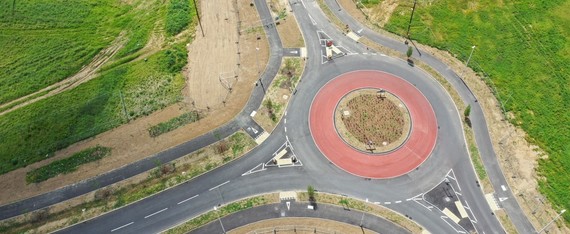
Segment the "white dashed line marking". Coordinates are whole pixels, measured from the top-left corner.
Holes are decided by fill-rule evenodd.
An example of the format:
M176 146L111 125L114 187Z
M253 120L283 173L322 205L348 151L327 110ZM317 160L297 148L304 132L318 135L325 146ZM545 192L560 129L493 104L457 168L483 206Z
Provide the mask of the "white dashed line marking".
M399 201L395 201L396 204L403 202L400 200Z
M145 219L153 216L167 210L169 208L165 208L163 209L158 211L144 217Z
M194 198L198 197L200 195L195 195L195 196L188 198L177 203L179 205Z
M391 204L391 202L384 202L384 204Z
M125 227L126 227L133 224L135 222L131 222L129 223L124 225L111 230L111 232L113 232Z
M287 132L287 127L284 127L285 132Z
M214 187L210 188L209 191L211 191L226 184L230 182L231 181L227 181L223 183Z

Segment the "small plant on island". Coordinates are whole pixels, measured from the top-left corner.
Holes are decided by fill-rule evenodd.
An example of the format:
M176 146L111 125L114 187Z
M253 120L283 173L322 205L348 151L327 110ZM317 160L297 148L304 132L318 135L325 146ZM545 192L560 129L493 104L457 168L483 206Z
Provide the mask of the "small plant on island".
M469 104L464 111L464 120L466 124L470 127L471 127L471 122L470 117L471 107Z

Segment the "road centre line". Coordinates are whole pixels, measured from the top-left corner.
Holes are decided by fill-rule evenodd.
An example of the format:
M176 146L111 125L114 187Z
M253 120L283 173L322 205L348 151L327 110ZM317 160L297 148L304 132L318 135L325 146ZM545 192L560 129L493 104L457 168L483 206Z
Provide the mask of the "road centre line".
M403 202L400 200L399 201L395 201L396 204Z
M144 217L145 219L155 215L164 211L168 209L169 208L165 208L163 209L158 211Z
M216 186L209 189L209 191L211 191L226 184L230 182L229 180L225 182Z
M384 202L384 204L391 204L391 202Z
M133 224L135 222L131 222L129 223L124 225L111 230L111 232L113 232L125 227L126 227Z
M177 203L179 205L194 198L198 197L200 195L195 195L195 196L188 198Z

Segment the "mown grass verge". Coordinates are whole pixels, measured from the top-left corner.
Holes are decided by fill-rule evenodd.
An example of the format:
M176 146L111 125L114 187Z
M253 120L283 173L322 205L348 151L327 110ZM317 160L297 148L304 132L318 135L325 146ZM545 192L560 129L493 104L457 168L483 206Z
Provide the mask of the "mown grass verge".
M48 207L25 215L14 220L0 222L0 233L50 232L97 216L110 210L122 207L194 178L241 156L257 145L246 132L238 131L227 138L169 163L156 162L155 168L134 178L128 179L117 184L102 188L84 197L86 201L78 205L58 210L54 210Z
M324 203L343 207L347 209L353 209L372 214L385 219L399 225L407 230L412 233L422 233L423 228L412 220L393 211L382 206L376 205L359 200L343 196L325 193L315 193L315 199L317 203ZM299 192L298 195L300 201L309 202L309 196L307 192Z
M197 111L190 111L192 112L185 113L177 117L175 117L165 122L163 122L149 128L149 133L151 137L156 137L162 134L169 132L187 124L195 122L199 120L204 117Z
M567 143L570 139L570 112L566 110L570 107L570 92L568 66L570 62L570 46L567 42L570 38L568 11L570 2L565 0L539 1L526 0L518 1L482 1L468 3L449 0L444 0L426 4L420 4L416 10L410 33L413 39L425 44L449 51L464 62L468 59L472 45L477 45L469 64L492 88L496 88L495 94L505 112L511 112L515 115L510 121L515 125L520 127L529 135L528 140L547 152L548 158L539 161L538 174L544 178L539 180L540 190L559 209L570 209L570 191L567 187L570 183L570 148ZM411 11L408 5L401 4L392 15L385 29L405 36ZM565 221L570 222L570 213L564 213Z
M75 171L80 165L99 160L104 157L110 155L111 151L111 148L100 146L95 146L97 147L88 148L79 152L78 152L67 158L55 161L49 164L35 169L27 172L26 177L26 183L38 183L44 181L61 174L67 174Z
M213 210L180 224L175 227L168 230L162 233L169 234L184 234L189 232L200 227L209 223L215 220L219 217L223 217L237 212L259 206L279 202L277 194L266 194L264 195L256 196L227 204L217 208L217 211Z

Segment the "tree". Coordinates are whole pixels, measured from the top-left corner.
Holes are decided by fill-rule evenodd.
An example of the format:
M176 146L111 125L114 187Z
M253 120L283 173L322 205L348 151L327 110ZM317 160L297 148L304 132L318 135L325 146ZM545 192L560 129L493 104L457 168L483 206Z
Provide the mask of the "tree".
M406 54L409 59L412 55L413 53L413 48L410 46L409 46Z
M470 114L471 110L471 106L469 104L464 111L464 120L469 127L471 127Z
M315 196L315 191L313 186L309 185L307 189L307 191L309 198L310 201L314 201L315 199L314 194Z

